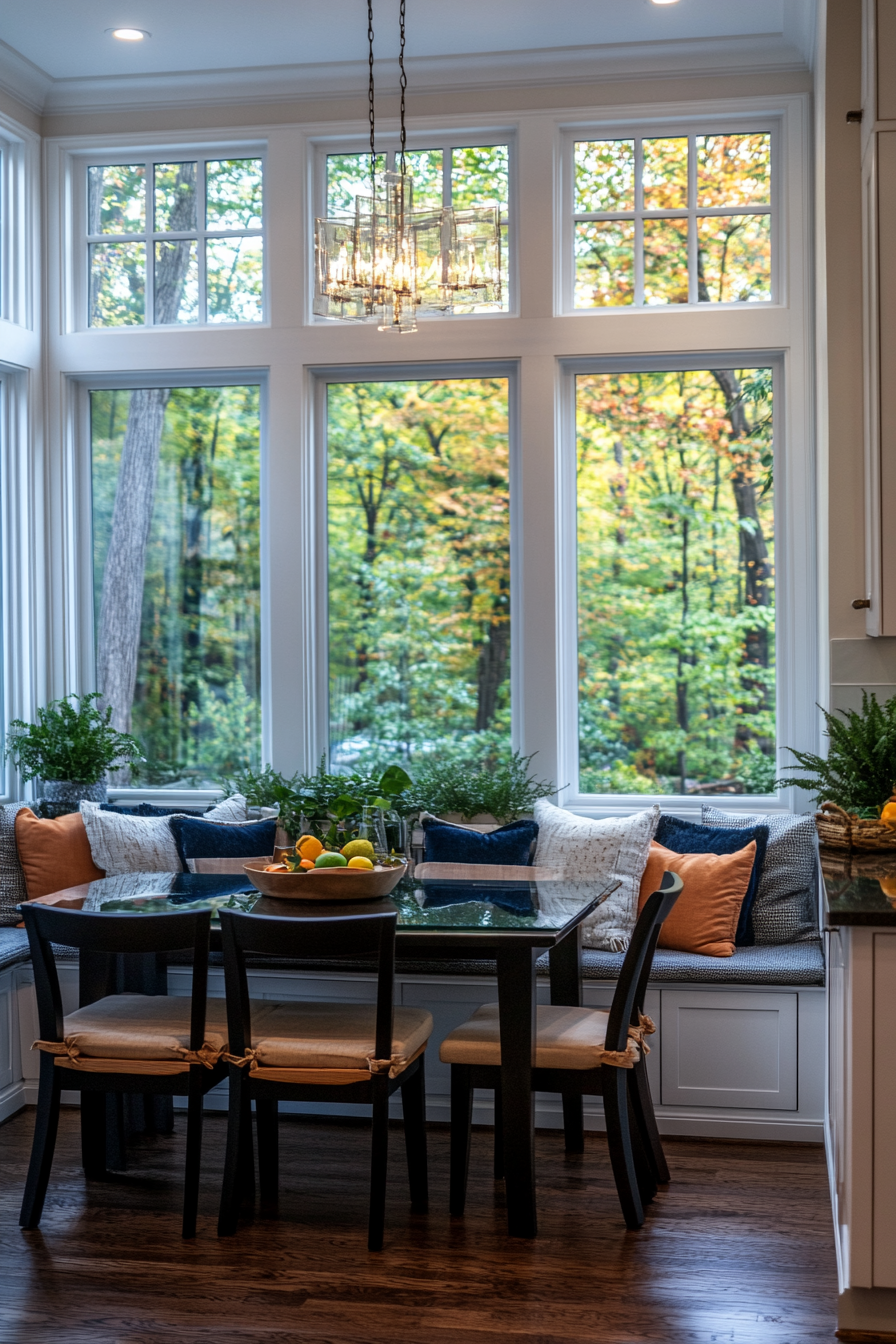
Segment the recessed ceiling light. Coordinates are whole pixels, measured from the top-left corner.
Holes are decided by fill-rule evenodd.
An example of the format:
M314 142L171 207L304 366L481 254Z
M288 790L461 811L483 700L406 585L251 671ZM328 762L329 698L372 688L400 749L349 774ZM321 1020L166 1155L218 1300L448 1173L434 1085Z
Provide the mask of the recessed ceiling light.
M116 39L127 42L139 42L151 36L148 31L129 27L106 29ZM667 4L670 0L663 0Z
M652 0L652 3L659 5L666 5L671 4L678 3L678 0Z

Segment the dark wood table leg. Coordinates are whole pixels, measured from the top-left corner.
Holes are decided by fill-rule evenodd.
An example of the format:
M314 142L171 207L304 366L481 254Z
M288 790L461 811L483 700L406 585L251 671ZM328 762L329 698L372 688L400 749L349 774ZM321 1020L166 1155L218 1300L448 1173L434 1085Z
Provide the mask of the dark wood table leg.
M539 949L516 945L509 941L497 949L497 969L500 1024L504 1165L509 1235L530 1238L537 1236L534 1151L534 1097L532 1086L535 1040L535 963Z
M549 950L550 994L552 1005L582 1006L581 957L581 928L578 926ZM584 1149L584 1130L583 1097L577 1094L562 1094L562 1103L564 1122L565 1150L570 1153L582 1153Z

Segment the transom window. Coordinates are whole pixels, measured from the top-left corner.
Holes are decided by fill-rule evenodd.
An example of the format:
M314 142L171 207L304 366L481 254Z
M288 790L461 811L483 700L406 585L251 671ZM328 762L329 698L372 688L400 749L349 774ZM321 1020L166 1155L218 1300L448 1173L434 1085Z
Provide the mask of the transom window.
M771 135L767 132L676 135L576 141L574 145L574 306L580 309L681 304L724 304L769 301L772 296L771 228Z
M263 166L261 158L179 158L172 156L165 160L87 166L88 325L92 327L260 322L263 318Z
M509 186L509 145L501 144L456 147L449 144L437 148L409 150L406 155L407 169L413 177L413 207L428 210L452 207L458 210L485 207L497 208L500 212L502 247L502 270L506 279L508 271ZM354 214L356 197L370 196L371 187L370 154L361 152L328 154L326 158L326 211L329 218ZM489 304L454 304L454 311L474 313L507 311L510 307L508 286L505 282L502 302ZM377 156L377 174L396 168L399 157L398 150L391 149Z

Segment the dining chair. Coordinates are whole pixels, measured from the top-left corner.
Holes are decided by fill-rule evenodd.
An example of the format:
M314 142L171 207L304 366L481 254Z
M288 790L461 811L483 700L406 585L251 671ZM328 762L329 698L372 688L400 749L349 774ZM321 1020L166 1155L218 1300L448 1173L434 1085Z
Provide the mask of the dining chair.
M106 1171L105 1094L138 1093L188 1097L182 1236L195 1236L201 1154L203 1097L226 1077L226 1010L222 1000L206 1000L211 911L207 910L157 914L109 914L74 911L37 904L22 905L31 954L39 1020L40 1075L35 1130L20 1219L22 1228L36 1228L40 1221L53 1161L62 1088L80 1091L82 1111L82 1157L87 1176L101 1177ZM53 944L99 953L144 954L192 951L192 998L126 993L109 995L64 1016Z
M234 1234L242 1196L255 1193L250 1103L255 1103L261 1200L275 1204L278 1192L278 1101L362 1103L373 1107L368 1243L371 1252L383 1249L390 1096L401 1091L412 1212L425 1213L428 1207L425 1107L424 1054L434 1023L428 1010L393 1006L396 911L391 909L292 918L220 911L229 1029L230 1089L226 1156L218 1235ZM377 991L376 1004L293 1001L279 1003L250 1001L245 956L254 957L376 957Z
M646 988L661 927L684 887L678 875L666 872L660 890L650 895L642 908L623 963L609 1011L566 1006L537 1006L535 1060L532 1072L533 1091L560 1093L565 1097L602 1096L611 1164L626 1226L634 1230L644 1223L644 1206L670 1178L655 1118L646 1066L646 1036L656 1028L643 1011ZM501 1061L498 1004L485 1004L442 1041L439 1058L451 1065L450 1214L463 1215L467 1188L474 1088L491 1089L495 1094L495 1176L504 1174L501 1144Z

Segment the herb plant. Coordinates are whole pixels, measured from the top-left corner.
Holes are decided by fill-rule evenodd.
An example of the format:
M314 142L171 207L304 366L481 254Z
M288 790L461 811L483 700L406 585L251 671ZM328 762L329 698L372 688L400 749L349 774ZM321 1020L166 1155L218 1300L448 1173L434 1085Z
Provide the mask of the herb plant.
M51 702L37 711L37 723L29 724L17 719L11 722L6 740L5 759L12 758L25 781L33 779L72 781L81 784L94 784L100 781L109 769L142 759L141 747L133 736L116 731L111 722L111 708L100 709L100 693L94 692L82 697L72 696Z
M811 791L819 802L829 800L862 818L876 818L896 785L896 695L880 706L875 694L862 691L862 711L837 711L843 719L823 710L830 745L827 758L789 748L799 765L784 767L790 771L803 770L802 776L777 781L782 785L795 785Z
M437 814L459 813L464 820L480 814L490 814L503 823L531 813L536 800L556 794L556 786L552 782L538 780L529 768L534 754L527 756L514 752L504 759L473 762L460 759L442 759L424 763L416 771L415 787L424 809Z

